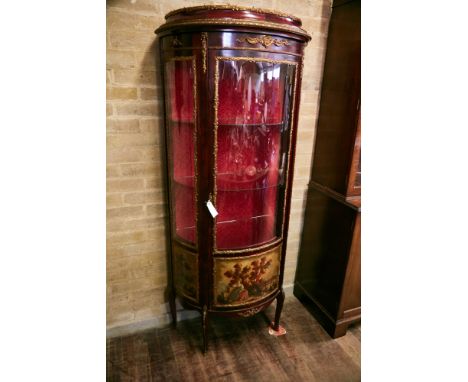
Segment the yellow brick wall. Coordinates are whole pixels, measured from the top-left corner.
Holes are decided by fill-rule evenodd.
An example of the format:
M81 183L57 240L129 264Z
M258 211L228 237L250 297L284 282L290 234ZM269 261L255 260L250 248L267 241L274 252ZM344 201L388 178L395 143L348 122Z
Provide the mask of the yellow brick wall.
M303 27L314 37L306 49L300 111L295 175L284 284L286 288L293 283L300 240L305 202L304 197L309 178L327 29L330 13L330 0L279 0L239 1L131 0L107 0L107 324L109 332L164 324L168 322L168 309L164 294L167 280L166 255L165 251L166 233L164 228L165 206L162 190L161 146L163 125L159 83L159 73L155 60L156 55L154 30L164 22L164 15L171 10L194 5L232 3L237 5L252 6L275 9L302 17Z

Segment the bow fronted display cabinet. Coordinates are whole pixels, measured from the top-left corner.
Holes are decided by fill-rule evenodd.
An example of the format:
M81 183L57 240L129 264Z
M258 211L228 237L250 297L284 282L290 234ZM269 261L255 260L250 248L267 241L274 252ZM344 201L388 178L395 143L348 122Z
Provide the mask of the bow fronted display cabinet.
M278 330L284 295L282 287L288 227L303 56L303 49L311 37L301 28L301 19L275 11L231 6L201 6L176 10L166 15L166 23L157 29L164 90L168 189L171 226L171 264L170 299L171 313L176 323L175 296L179 297L183 306L201 312L205 352L208 317L214 313L246 317L260 312L276 299L277 305L273 327Z

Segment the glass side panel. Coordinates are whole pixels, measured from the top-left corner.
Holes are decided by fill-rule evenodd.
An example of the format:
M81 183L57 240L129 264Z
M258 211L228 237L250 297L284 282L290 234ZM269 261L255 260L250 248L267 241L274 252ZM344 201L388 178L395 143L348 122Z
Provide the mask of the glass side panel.
M194 107L195 83L194 61L192 57L174 57L165 64L166 114L167 118L169 162L171 189L171 203L173 230L175 236L184 241L194 244L196 240L196 182L195 129L196 111Z
M220 250L239 249L267 243L281 236L284 196L290 129L290 114L295 68L292 64L250 59L242 60L231 60L222 58L217 63L218 90L216 180L216 206L219 213L216 219L216 248Z

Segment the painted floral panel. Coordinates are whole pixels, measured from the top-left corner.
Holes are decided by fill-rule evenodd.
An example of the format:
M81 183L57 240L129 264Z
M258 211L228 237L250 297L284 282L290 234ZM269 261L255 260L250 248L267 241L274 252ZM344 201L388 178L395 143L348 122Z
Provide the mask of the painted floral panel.
M198 255L175 246L173 248L173 256L174 278L175 288L180 295L190 298L198 302Z
M281 248L280 246L267 252L252 256L244 257L231 257L215 258L214 267L214 282L215 306L236 306L254 302L264 298L277 290L279 281L280 257Z

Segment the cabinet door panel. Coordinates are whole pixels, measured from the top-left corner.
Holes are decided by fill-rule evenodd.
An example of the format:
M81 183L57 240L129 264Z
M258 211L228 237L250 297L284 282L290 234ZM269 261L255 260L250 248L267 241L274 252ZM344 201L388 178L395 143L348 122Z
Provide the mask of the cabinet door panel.
M246 57L217 57L215 65L215 97L216 101L215 132L216 152L215 171L216 181L215 196L216 206L219 214L216 220L216 248L220 250L232 250L261 245L279 238L282 234L283 211L291 126L291 111L295 83L296 63L280 60Z

